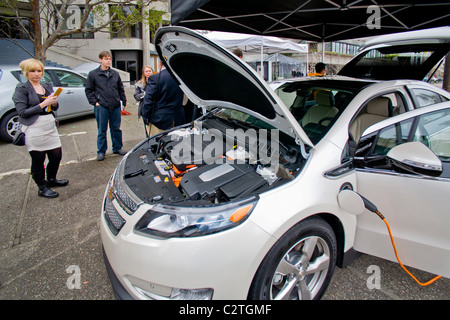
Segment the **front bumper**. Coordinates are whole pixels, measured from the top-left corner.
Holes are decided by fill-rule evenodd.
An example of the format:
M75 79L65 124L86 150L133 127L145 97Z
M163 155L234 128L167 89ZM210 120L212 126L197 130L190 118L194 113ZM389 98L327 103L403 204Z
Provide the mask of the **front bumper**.
M100 229L105 255L105 261L117 299L169 299L175 290L193 291L200 290L211 290L213 299L246 299L252 281L258 267L263 258L276 240L260 228L249 219L237 227L217 233L200 237L159 239L141 235L134 232L134 226L150 206L142 205L131 217L124 211L115 199L111 203L116 211L125 221L117 235L113 235L102 210Z
M117 277L114 272L110 264L103 247L102 246L102 251L106 269L112 286L113 288L116 299L121 300L133 300L133 298L126 290L122 285Z

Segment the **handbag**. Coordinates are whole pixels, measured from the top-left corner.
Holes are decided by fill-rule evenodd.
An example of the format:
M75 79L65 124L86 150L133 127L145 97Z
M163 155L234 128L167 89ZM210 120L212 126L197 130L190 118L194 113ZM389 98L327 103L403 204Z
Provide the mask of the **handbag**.
M19 128L15 134L12 142L13 144L14 145L21 146L25 145L25 138L26 136L24 132L22 132Z

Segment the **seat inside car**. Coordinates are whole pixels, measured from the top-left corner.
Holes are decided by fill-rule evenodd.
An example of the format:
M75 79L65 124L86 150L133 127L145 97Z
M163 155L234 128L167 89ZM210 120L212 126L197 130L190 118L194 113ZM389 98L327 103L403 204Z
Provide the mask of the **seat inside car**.
M386 119L392 115L392 104L391 100L387 97L377 97L367 103L366 107L362 111L351 124L349 130L353 137L354 141L358 141L365 130L372 125L385 119Z
M319 124L322 120L329 119L320 124L326 125L332 120L327 118L334 118L338 114L339 110L333 105L332 92L328 90L318 90L316 98L316 105L312 106L306 113L304 117L302 118L301 123L303 127L310 123L314 123Z

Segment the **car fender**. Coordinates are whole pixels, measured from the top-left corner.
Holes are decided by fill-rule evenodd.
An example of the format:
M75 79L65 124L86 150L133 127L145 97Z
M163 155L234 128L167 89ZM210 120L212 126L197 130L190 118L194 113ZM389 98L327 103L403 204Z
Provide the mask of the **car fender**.
M347 183L355 186L356 180L354 175L350 172L339 177L331 179L325 176L324 172L340 164L338 158L341 153L340 149L330 142L324 141L326 145L319 149L314 148L311 152L311 156L299 176L291 182L261 195L258 204L250 217L252 221L275 238L278 239L296 224L311 216L318 215L329 215L336 218L342 226L342 248L344 252L352 248L355 236L356 224L356 217L342 209L339 205L337 197L342 186Z

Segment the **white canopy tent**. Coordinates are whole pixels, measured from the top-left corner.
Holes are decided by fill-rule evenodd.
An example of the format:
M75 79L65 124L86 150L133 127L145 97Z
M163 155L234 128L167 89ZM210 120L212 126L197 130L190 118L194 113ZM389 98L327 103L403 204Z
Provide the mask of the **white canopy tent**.
M306 53L307 57L307 64L308 62L308 44L299 44L290 40L286 40L275 37L268 36L252 35L235 33L221 32L214 31L207 34L206 37L225 48L231 50L239 48L245 52L254 53L260 52L261 56L261 75L264 75L264 69L263 65L264 57L263 58L264 53L271 54L284 52L295 53Z

